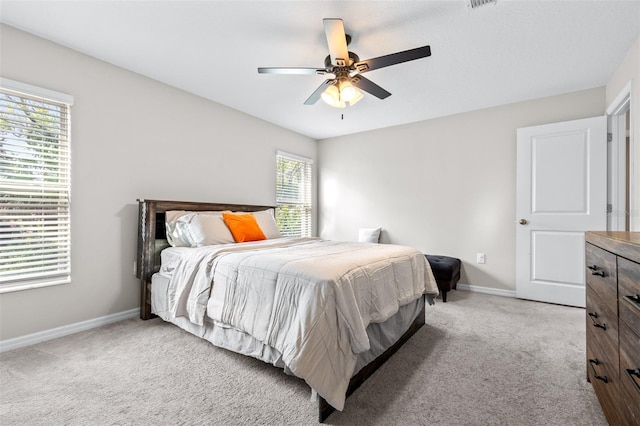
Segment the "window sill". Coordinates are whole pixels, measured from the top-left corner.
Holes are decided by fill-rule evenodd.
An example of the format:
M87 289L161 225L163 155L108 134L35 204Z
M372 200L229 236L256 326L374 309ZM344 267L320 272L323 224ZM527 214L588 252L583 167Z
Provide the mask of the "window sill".
M66 284L70 283L70 277L65 279L44 281L40 282L29 282L9 284L0 285L0 294L14 292L39 288L59 285Z

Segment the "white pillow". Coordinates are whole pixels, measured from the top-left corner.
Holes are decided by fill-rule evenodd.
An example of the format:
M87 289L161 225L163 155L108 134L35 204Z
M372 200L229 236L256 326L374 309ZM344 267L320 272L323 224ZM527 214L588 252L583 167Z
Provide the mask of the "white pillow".
M234 239L230 231L226 225L220 213L218 214L210 214L213 212L208 212L203 214L197 214L189 225L190 242L192 247L199 247L207 245L234 243Z
M222 218L222 211L167 211L165 224L168 243L175 247L197 247L208 245L231 243L235 242L231 233ZM282 236L275 221L274 208L261 211L253 212L233 212L237 214L253 214L259 226L267 239L281 238Z
M239 214L243 214L252 213L254 216L258 225L261 229L267 239L281 238L282 235L277 226L274 215L274 209L272 208L267 210L252 212L233 212Z
M188 229L187 229L190 223L196 215L196 212L184 211L167 211L165 220L166 236L170 245L176 247L189 247L192 245L189 234Z
M381 231L381 228L360 228L359 231L359 237L358 241L368 243L378 243Z

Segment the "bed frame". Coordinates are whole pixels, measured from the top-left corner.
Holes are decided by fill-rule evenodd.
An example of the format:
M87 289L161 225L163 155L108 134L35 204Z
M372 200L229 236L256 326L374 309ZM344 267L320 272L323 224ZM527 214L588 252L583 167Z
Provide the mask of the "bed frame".
M167 211L174 210L199 211L217 211L226 210L248 212L259 211L275 207L270 206L172 201L139 199L138 245L137 256L137 276L140 280L141 289L140 310L140 318L144 320L150 319L155 316L151 312L151 276L160 270L160 252L169 245L166 238L165 220ZM425 312L424 307L414 321L396 343L364 367L351 380L346 395L349 396L381 366L414 334L425 324ZM335 409L318 395L318 419L321 424Z

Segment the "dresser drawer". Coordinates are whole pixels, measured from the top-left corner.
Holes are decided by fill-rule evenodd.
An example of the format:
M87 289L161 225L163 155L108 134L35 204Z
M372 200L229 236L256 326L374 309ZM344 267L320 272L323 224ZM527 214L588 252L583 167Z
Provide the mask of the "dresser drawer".
M587 348L587 376L594 389L604 413L610 425L622 425L621 414L618 408L618 395L619 389L618 377L613 367L613 362L609 361L604 352L597 343L588 341Z
M620 400L621 410L621 415L627 424L632 424L636 425L640 424L640 337L631 330L625 323L620 324L620 353L619 386L621 389L621 396Z
M625 322L634 332L640 335L640 264L628 260L623 258L618 258L618 286L619 310L620 320Z
M586 292L586 321L587 339L588 345L595 341L600 346L607 357L612 363L617 374L618 368L617 360L618 344L618 317L605 305L592 288L587 287Z
M638 398L635 399L621 388L618 396L619 396L618 406L620 422L615 425L624 426L636 426L640 425L640 407L638 404Z
M616 266L616 256L609 252L587 243L586 246L586 282L588 287L591 287L613 313L617 316L617 289Z
M619 325L619 353L620 359L619 372L621 393L619 402L621 419L623 424L640 425L640 300L635 299L640 297L640 264L618 257L618 291L620 320Z

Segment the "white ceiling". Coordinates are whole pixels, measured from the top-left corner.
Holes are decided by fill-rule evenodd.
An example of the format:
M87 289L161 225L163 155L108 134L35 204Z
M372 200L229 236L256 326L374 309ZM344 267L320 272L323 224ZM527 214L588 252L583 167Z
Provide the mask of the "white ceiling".
M0 1L0 21L92 56L314 138L320 139L412 122L499 105L606 85L640 32L640 0L617 1L505 0L473 10L467 9L465 0L433 1L112 1ZM322 18L343 18L346 32L353 37L348 49L367 59L430 44L433 56L369 72L365 76L393 94L383 101L368 95L352 108L334 109L320 101L309 107L302 103L326 78L318 75L258 75L257 67L321 67L328 52Z

